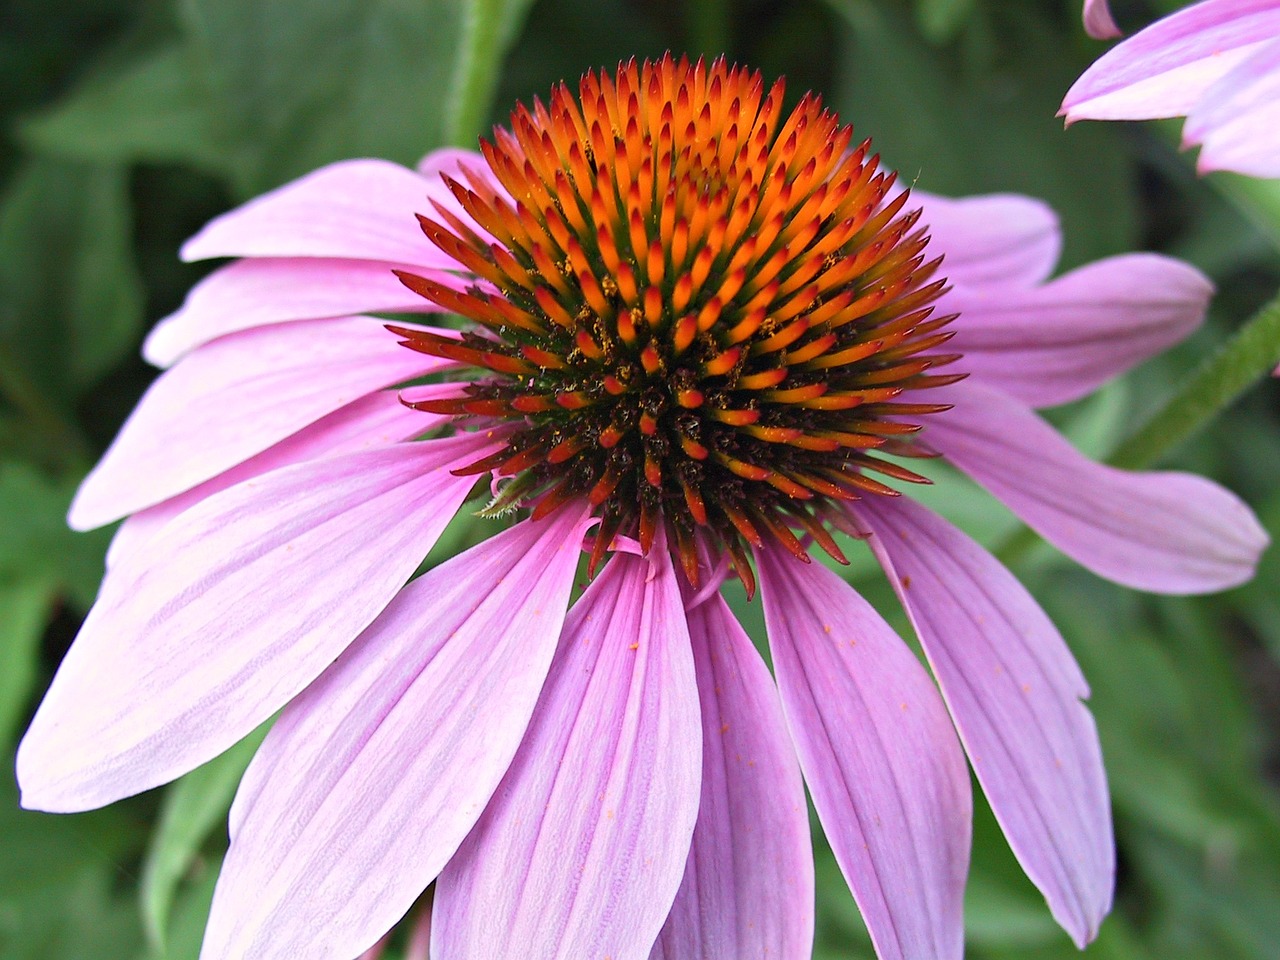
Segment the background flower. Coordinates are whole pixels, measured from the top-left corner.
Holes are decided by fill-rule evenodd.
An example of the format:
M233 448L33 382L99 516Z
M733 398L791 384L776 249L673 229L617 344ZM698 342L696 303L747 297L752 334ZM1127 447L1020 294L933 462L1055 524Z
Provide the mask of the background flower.
M172 312L203 271L174 265L173 251L208 218L255 194L344 156L385 156L407 165L441 142L471 143L490 102L508 104L594 65L669 48L720 51L789 75L792 90L822 89L917 187L951 195L1014 191L1046 198L1064 219L1063 274L1091 260L1140 248L1173 252L1195 261L1220 289L1209 324L1184 347L1087 403L1050 413L1080 445L1101 456L1145 421L1277 283L1269 194L1191 181L1155 132L1081 123L1063 135L1053 110L1096 47L1077 45L1059 3L1006 2L651 6L560 1L505 7L498 35L466 34L462 15L423 19L391 3L218 3L108 5L69 1L15 9L3 71L7 124L0 233L4 347L3 614L14 669L0 672L9 732L17 729L96 589L106 537L71 538L61 527L71 491L155 372L131 358L150 320ZM1275 814L1261 763L1274 741L1269 716L1275 568L1269 563L1256 585L1223 597L1167 602L1111 589L1018 534L1015 520L943 471L929 501L1000 550L1061 626L1087 673L1110 767L1123 869L1118 905L1095 951L1177 957L1264 956L1275 939ZM225 805L247 755L242 748L166 793L82 817L51 819L9 810L0 821L4 948L19 956L160 956L145 941L135 902L141 887L151 930L166 929L169 956L193 956L222 849ZM1025 882L980 803L967 914L971 957L1076 955ZM1255 393L1161 465L1197 467L1242 492L1275 530L1274 394ZM830 855L818 851L818 957L867 955L867 943ZM885 612L894 608L869 560L848 572ZM445 531L440 557L473 539L473 520ZM752 635L762 635L760 606L733 598ZM161 804L160 829L152 842L146 823Z
M1145 28L1101 57L1068 91L1061 110L1069 123L1080 119L1135 120L1185 116L1183 147L1201 147L1197 166L1200 171L1231 170L1259 177L1280 177L1280 3L1275 0L1202 0ZM1118 36L1104 0L1085 0L1085 23L1096 37Z

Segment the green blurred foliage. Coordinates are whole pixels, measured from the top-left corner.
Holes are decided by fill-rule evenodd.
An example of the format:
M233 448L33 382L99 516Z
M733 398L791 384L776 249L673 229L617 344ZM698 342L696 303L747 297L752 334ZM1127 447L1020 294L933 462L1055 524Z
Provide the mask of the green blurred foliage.
M788 79L790 99L815 88L910 181L940 194L1021 191L1048 199L1064 219L1064 267L1133 248L1157 249L1191 259L1220 284L1210 324L1186 344L1056 418L1078 445L1096 455L1109 453L1275 290L1280 277L1280 183L1194 175L1190 158L1176 152L1176 125L1080 125L1065 133L1053 114L1070 81L1105 47L1082 35L1077 0L227 0L6 0L0 39L0 739L9 751L95 593L109 532L78 536L62 525L71 493L154 374L135 357L144 329L176 306L203 268L177 264L176 245L212 214L328 161L370 154L408 163L443 143L469 144L513 105L587 69L665 50L722 53ZM1119 960L1265 960L1280 943L1280 599L1280 561L1273 551L1252 584L1223 596L1178 601L1134 595L1076 571L970 483L940 467L925 500L993 547L1014 543L1005 553L1060 625L1090 677L1113 790L1121 864L1117 909L1086 956ZM12 777L0 778L0 957L11 960L195 958L225 839L225 811L254 744L246 743L164 791L85 816L53 817L19 811ZM1018 866L980 800L967 908L970 956L992 960L1075 956ZM1259 386L1171 459L1236 488L1280 532L1276 384ZM869 942L828 849L818 846L818 959L871 957ZM849 576L904 632L908 629L866 555L852 542ZM1177 2L1118 4L1122 22L1134 28ZM446 541L458 549L481 535L473 518L459 519ZM736 593L733 602L758 637L761 611Z

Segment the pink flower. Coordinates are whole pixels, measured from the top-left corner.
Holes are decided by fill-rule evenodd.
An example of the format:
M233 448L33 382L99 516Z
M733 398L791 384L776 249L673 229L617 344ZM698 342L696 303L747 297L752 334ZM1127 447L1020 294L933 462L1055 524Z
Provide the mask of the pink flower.
M1123 35L1109 9L1108 0L1084 0L1083 15L1083 22L1087 33L1097 39L1114 39Z
M1183 147L1200 146L1199 171L1230 170L1258 177L1280 177L1280 0L1202 0L1151 25L1105 54L1076 81L1063 101L1062 112L1068 123L1083 119L1132 120L1185 116ZM1084 15L1090 34L1101 38L1119 35L1104 0L1085 0Z
M334 164L214 220L184 247L185 258L242 257L208 276L146 342L147 357L168 366L77 495L70 521L91 528L124 516L100 595L23 741L17 766L27 807L80 811L153 787L204 763L281 711L240 786L202 957L354 957L373 946L434 880L432 955L444 958L808 958L812 943L813 877L804 782L882 958L959 958L970 839L969 759L1022 865L1077 943L1091 939L1111 903L1114 855L1105 778L1085 682L1061 637L1027 592L987 551L944 520L871 476L919 480L901 459L937 452L969 474L1060 549L1111 580L1165 593L1220 590L1249 578L1266 538L1247 507L1224 489L1186 473L1125 473L1085 459L1031 409L1073 400L1186 335L1201 321L1211 287L1192 267L1151 254L1110 258L1049 281L1059 250L1058 222L1041 203L1013 196L923 200L930 242L890 177L811 96L784 119L780 91L741 69L664 61L583 79L579 102L563 86L475 153L437 152L415 172L371 159ZM887 623L837 575L807 557L810 541L841 558L827 523L852 531L873 550L915 624L938 686ZM415 569L482 474L494 476L499 504L533 514L413 580ZM728 573L760 586L777 684L717 589ZM440 304L472 320L463 328L382 322L355 311L435 311ZM569 608L584 536L599 575ZM944 288L926 246L945 251L952 288Z

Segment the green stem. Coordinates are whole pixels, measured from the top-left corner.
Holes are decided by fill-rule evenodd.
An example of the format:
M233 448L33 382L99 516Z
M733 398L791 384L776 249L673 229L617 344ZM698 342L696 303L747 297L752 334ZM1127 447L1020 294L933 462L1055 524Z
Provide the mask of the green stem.
M1167 453L1200 431L1250 387L1268 375L1280 362L1280 298L1279 294L1249 319L1217 352L1206 360L1144 425L1118 448L1108 459L1109 464L1128 469L1142 469L1155 463Z
M469 0L466 5L458 57L448 98L445 130L448 141L454 145L473 148L489 110L499 75L500 61L521 23L531 0Z
M730 40L730 0L699 0L687 7L686 26L690 50L711 57L727 54Z

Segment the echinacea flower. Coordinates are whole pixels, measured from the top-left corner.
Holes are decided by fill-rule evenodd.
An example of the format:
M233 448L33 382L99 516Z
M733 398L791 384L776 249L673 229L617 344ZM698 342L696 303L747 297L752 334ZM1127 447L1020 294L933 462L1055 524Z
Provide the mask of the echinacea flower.
M1124 473L1086 460L1031 409L1071 401L1184 336L1200 322L1211 288L1192 267L1154 255L1115 257L1048 281L1059 251L1057 222L1040 203L1012 196L923 200L924 216L812 95L784 115L781 89L742 69L667 59L584 76L576 96L562 85L474 153L432 153L417 172L371 159L330 165L213 221L183 248L187 259L230 256L147 341L147 357L168 366L76 497L70 522L88 528L123 516L100 595L27 733L17 761L26 806L81 811L160 784L208 760L281 711L241 782L202 956L351 958L372 946L435 881L430 955L437 958L805 958L811 949L814 884L804 783L882 958L959 958L972 809L966 753L1023 867L1078 944L1092 938L1112 899L1114 854L1104 773L1084 681L1061 637L1024 588L978 543L882 480L910 487L921 456L943 455L1082 565L1119 582L1166 593L1217 590L1248 579L1266 538L1246 506L1212 482L1180 473ZM844 558L830 527L851 531L874 551L914 623L938 685L878 613L807 548ZM420 561L481 478L492 509L525 518L414 579ZM777 683L718 591L731 574L761 594ZM378 320L356 311L440 311L463 317L460 328ZM568 608L582 551L595 578Z
M1184 117L1183 148L1200 145L1199 171L1230 170L1258 177L1280 177L1280 0L1201 0L1160 20L1108 51L1077 80L1065 97L1061 110L1068 123L1083 119L1126 120ZM1084 21L1091 34L1103 39L1120 35L1105 0L1085 0Z

